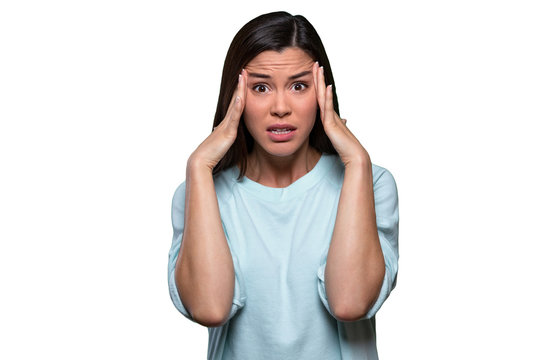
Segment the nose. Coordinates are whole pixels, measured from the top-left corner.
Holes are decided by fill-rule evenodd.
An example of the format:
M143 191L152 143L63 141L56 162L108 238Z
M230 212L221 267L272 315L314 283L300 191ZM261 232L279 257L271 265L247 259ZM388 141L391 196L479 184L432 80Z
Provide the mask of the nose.
M286 116L290 114L291 113L291 109L288 103L287 96L283 91L277 91L274 96L273 102L271 107L270 110L272 115L281 118Z

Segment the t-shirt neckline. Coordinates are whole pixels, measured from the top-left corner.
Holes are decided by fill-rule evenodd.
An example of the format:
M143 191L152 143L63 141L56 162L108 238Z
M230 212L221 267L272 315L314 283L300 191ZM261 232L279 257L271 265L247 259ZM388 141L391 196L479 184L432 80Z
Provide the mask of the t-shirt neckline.
M252 180L245 176L244 176L239 180L237 180L240 170L236 165L232 167L232 175L234 180L238 186L247 191L254 196L269 201L283 201L298 196L306 191L321 180L330 169L332 165L332 154L322 153L321 157L313 168L307 173L286 187L280 188L269 187Z

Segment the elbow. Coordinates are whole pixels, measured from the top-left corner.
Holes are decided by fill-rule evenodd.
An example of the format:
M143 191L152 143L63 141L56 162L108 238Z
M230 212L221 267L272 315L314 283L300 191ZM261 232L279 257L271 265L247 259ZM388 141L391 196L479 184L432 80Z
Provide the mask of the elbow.
M208 327L218 327L224 325L227 321L228 316L228 312L215 310L205 310L199 309L194 311L189 311L191 316L194 321L203 326Z
M201 301L198 299L209 297L200 295L194 294L188 290L182 291L182 286L178 285L178 293L180 301L188 313L191 320L205 327L219 327L226 323L232 306L232 300L224 302L222 301ZM209 296L215 299L215 296Z
M341 304L337 306L333 309L333 314L336 319L343 322L348 322L357 321L362 319L366 317L370 309L372 304L369 302L364 301L353 304Z
M332 302L330 306L334 317L338 320L344 322L349 322L367 319L369 314L376 302L380 294L383 281L382 277L377 284L367 289L362 290L360 293L342 293L340 298L332 298Z

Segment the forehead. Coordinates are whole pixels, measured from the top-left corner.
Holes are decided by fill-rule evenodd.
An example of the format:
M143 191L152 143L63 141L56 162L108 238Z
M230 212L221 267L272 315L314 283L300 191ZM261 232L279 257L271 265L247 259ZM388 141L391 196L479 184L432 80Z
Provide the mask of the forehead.
M287 48L281 52L271 50L262 52L249 62L245 67L248 71L269 73L284 72L294 72L298 70L309 70L315 61L303 50L295 47L290 48Z

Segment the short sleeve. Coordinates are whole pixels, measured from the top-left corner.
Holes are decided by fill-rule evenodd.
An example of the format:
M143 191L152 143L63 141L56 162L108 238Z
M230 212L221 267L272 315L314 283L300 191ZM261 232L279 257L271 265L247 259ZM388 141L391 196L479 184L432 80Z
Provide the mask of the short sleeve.
M379 238L385 262L385 274L379 295L375 302L363 319L368 319L373 317L396 286L399 254L398 249L399 214L398 205L398 196L396 183L391 173L387 170L380 167L376 167L382 170L379 172L374 171L374 193L376 217ZM319 297L330 314L332 314L326 294L325 279L326 255L318 269L318 287Z
M169 252L168 271L168 281L170 297L177 310L190 320L194 321L191 315L184 306L181 300L179 292L176 285L175 276L175 267L178 256L183 234L184 226L185 198L185 181L176 190L173 197L171 214L173 230L172 246ZM239 264L236 256L231 250L235 272L235 286L232 306L227 321L231 319L240 308L244 306L246 297L244 290L245 288L242 276L239 271Z

